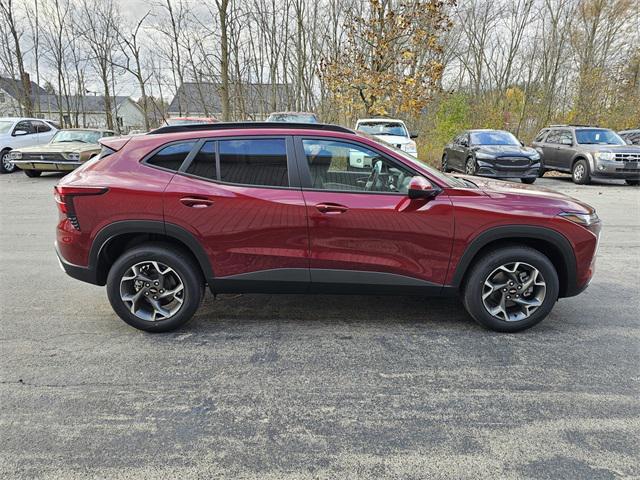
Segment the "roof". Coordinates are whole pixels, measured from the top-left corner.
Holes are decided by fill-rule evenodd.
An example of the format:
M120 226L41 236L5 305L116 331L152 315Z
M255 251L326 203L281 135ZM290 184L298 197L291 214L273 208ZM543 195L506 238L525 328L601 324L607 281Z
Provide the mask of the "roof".
M149 134L159 134L202 131L231 130L292 130L329 131L355 134L354 131L338 125L328 124L292 123L283 123L281 127L269 122L216 122L218 123L200 124L193 124L166 126L151 131Z
M20 80L6 77L0 77L0 88L6 92L15 99L18 100L24 96L22 83ZM32 81L30 82L31 88L31 95L46 95L47 93L44 89L34 82Z
M82 96L73 95L68 97L68 101L74 111L76 109L86 112L105 112L105 96L86 95ZM56 95L46 94L38 96L40 111L45 112L50 109L57 110L58 104L58 98ZM135 103L129 96L116 96L112 97L112 109L113 107L113 101L115 98L115 106L119 106L128 101ZM66 106L67 98L63 96L62 101L63 105Z
M200 83L194 82L186 82L179 87L168 109L169 113L180 113L184 115L192 113L205 113L205 109L209 114L222 112L222 105L220 95L221 84L217 83L205 82ZM270 84L247 83L231 86L232 94L239 88L243 90L241 102L244 103L246 113L253 114L269 113L272 109L272 97L274 85ZM281 109L286 105L287 89L287 84L276 84L276 109ZM235 100L231 103L240 103Z

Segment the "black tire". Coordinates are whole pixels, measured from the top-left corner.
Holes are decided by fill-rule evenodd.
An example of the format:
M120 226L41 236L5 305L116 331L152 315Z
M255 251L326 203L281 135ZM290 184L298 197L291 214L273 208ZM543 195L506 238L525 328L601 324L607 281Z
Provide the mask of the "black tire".
M42 171L37 170L25 169L24 172L27 177L32 178L40 177L42 173Z
M451 171L448 165L448 158L446 154L443 154L441 162L441 171L447 173Z
M13 163L8 161L8 157L11 153L11 150L5 149L0 152L0 173L3 174L13 173L17 167Z
M525 184L533 184L536 180L536 178L520 178L521 182Z
M500 248L490 251L477 260L467 274L463 290L463 303L469 314L479 323L489 329L500 332L516 332L532 327L544 319L549 313L558 299L559 289L558 275L551 261L543 254L533 248L513 245ZM542 276L546 285L546 292L540 306L527 317L521 320L509 321L492 315L484 305L482 298L485 282L497 268L511 262L523 262L537 269Z
M640 180L630 179L626 179L625 181L627 185L634 186L639 186L640 184Z
M574 163L572 170L572 179L575 184L585 185L590 183L590 173L588 164L585 160L581 159Z
M109 272L106 285L108 298L116 314L127 323L135 328L150 332L167 332L178 328L186 324L193 316L201 303L204 293L204 281L200 267L190 255L181 249L169 244L159 243L147 243L135 247L121 255L112 266ZM133 314L121 298L120 291L121 279L132 266L142 262L148 262L155 261L173 269L184 286L181 305L174 315L165 319L154 321L143 319Z
M465 174L470 175L476 175L477 171L477 165L475 160L473 157L469 157L465 163Z

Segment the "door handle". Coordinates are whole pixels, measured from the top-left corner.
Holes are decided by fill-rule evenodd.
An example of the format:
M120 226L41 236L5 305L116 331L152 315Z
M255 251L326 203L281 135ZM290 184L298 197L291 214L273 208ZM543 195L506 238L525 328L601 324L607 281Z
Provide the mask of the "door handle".
M180 199L181 203L188 207L195 208L206 208L213 205L215 203L211 200L206 198L190 197L184 197Z
M329 214L336 214L345 213L348 209L348 207L342 205L329 203L321 203L314 206L319 212Z

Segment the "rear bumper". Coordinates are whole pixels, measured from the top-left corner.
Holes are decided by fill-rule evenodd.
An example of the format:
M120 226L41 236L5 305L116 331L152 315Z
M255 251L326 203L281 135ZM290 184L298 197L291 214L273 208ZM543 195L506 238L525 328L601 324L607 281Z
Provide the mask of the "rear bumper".
M67 261L60 252L57 242L55 242L55 249L60 266L64 272L73 278L84 282L99 285L96 270L89 267L78 266Z

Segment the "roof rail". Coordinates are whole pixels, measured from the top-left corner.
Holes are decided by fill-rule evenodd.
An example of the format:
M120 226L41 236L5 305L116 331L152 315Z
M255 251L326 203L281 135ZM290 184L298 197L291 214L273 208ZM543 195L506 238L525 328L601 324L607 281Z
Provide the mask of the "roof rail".
M220 122L214 123L183 125L164 126L151 131L147 134L159 134L183 132L198 131L210 131L236 129L298 129L315 130L332 131L344 133L356 133L352 130L338 125L327 124L291 123L281 122Z
M549 126L552 127L590 127L599 128L599 126L598 125L586 124L553 124Z

